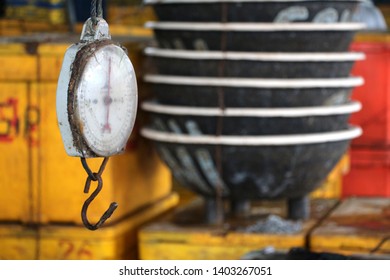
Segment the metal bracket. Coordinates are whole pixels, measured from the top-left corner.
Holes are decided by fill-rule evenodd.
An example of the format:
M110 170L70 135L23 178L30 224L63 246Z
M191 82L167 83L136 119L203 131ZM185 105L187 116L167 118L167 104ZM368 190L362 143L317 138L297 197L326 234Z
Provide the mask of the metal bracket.
M96 22L93 21L90 17L84 24L81 35L80 39L82 43L92 42L93 41L107 39L111 39L111 35L109 31L109 27L107 22L102 18L96 18Z

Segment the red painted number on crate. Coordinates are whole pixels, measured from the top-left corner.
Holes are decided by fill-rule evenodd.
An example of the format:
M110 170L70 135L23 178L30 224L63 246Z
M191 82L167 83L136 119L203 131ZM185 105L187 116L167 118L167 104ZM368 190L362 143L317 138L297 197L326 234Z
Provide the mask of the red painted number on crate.
M18 112L18 99L14 98L9 98L4 101L0 101L0 142L7 143L13 142L20 132L20 120ZM38 128L40 121L40 109L36 106L29 106L25 109L24 126L24 138L27 142L29 146L34 147L39 146L38 137Z
M61 251L60 259L93 259L93 253L88 249L90 246L88 242L82 242L79 244L75 244L75 242L68 240L60 240L59 243L59 247Z
M30 147L35 147L39 146L38 129L38 128L40 121L40 111L39 107L35 106L28 106L26 109L26 113L25 132L25 137Z
M17 110L18 100L14 98L10 98L5 101L0 103L0 142L12 142L19 133L19 121L18 114Z

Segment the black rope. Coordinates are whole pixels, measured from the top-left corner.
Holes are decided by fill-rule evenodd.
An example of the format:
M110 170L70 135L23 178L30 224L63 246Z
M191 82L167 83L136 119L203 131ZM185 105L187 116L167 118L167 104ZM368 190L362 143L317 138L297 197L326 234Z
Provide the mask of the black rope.
M97 12L96 8L97 8L96 4L97 0L92 0L91 5L91 17L93 21L96 21L97 16Z
M92 0L91 3L91 18L93 22L93 23L97 23L97 18L103 18L103 9L102 0Z
M98 3L97 11L97 15L99 18L103 18L103 11L102 0L99 0Z

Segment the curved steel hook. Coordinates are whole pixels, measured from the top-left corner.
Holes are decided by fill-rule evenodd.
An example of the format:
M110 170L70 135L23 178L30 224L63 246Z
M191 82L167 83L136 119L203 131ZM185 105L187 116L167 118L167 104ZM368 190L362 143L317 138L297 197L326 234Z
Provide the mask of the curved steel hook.
M100 169L98 173L92 173L88 172L89 176L88 176L85 184L84 193L89 193L90 187L92 181L97 181L98 185L94 192L87 198L82 207L81 214L82 221L86 228L90 230L95 230L102 226L107 219L111 217L111 216L118 206L117 202L112 202L109 207L104 213L96 224L91 224L87 217L87 211L90 204L96 197L102 189L103 185L103 181L101 177L101 173L102 173L107 162L108 158L105 158ZM83 166L86 165L86 162L84 158L82 158Z
M94 173L94 174L97 178L98 185L96 189L84 203L82 208L81 215L83 223L88 230L95 230L102 226L107 219L111 217L111 216L118 206L117 202L112 202L109 207L102 216L97 223L93 225L88 221L87 214L87 210L90 204L96 197L100 192L102 188L102 180L100 176L96 176L97 174L98 173ZM84 193L88 193L92 179L92 178L88 177L86 183L84 191Z

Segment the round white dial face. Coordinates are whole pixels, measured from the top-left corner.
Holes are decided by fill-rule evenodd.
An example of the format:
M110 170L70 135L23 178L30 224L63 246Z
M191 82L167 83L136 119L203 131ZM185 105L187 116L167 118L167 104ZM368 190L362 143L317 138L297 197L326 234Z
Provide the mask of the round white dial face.
M135 73L132 64L124 51L119 47L115 45L108 45L99 49L91 56L86 64L80 80L76 95L76 112L80 120L81 132L86 142L91 150L100 156L109 156L122 152L130 135L133 128L136 115L137 105L137 87Z

